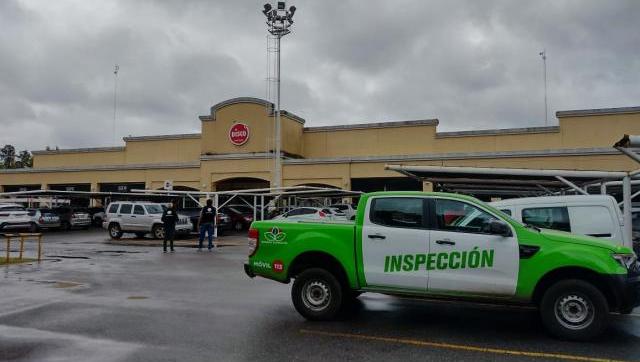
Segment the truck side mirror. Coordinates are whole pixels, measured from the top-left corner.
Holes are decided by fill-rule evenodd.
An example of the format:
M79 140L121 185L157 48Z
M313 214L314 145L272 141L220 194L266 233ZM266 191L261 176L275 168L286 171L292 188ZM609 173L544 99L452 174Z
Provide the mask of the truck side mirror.
M512 233L510 227L503 221L494 219L489 222L489 231L491 234L500 235L504 237L511 237Z

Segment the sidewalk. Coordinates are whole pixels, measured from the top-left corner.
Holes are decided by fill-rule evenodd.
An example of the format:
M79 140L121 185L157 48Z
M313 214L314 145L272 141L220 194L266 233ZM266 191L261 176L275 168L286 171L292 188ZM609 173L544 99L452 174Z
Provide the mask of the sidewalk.
M114 245L139 246L162 247L163 243L163 240L159 240L148 238L122 237L124 238L118 240L112 239L108 239L105 243ZM222 236L214 239L214 243L217 247L232 246L247 246L247 237L244 235L230 235L228 236ZM198 237L191 237L189 238L182 238L174 240L174 247L198 247ZM206 238L202 246L207 247L208 240Z

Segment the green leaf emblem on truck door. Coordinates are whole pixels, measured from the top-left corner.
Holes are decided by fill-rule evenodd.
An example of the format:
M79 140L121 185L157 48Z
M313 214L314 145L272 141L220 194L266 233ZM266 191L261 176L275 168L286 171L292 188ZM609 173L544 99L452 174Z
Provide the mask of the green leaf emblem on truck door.
M273 226L270 231L265 233L264 235L267 242L274 243L283 243L286 238L286 233L282 232L277 226Z

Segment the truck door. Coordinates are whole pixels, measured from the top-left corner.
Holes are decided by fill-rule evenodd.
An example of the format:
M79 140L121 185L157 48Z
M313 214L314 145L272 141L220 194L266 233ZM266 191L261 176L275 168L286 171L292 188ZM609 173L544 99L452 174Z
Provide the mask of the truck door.
M389 287L401 289L408 289L425 292L427 287L427 273L423 265L416 267L416 258L420 255L426 255L429 244L429 233L426 227L426 199L418 197L372 197L368 203L362 228L362 255L363 269L367 286Z
M509 296L515 294L519 264L519 246L514 232L508 237L489 233L489 223L500 218L474 205L463 201L443 198L431 198L430 217L432 228L430 235L430 251L427 260L427 268L429 275L428 289L430 293L446 293L481 294Z

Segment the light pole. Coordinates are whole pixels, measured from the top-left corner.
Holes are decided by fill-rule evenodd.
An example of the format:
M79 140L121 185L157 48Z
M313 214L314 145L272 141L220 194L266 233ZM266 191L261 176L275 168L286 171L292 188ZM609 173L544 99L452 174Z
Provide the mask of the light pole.
M113 146L116 146L116 123L117 101L117 87L118 79L119 65L116 64L114 68L114 85L113 106L113 121L112 130L113 134L112 135L113 137L112 142Z
M543 49L543 51L539 53L543 61L543 66L544 88L544 98L545 118L545 126L548 126L548 116L547 95L547 80L546 53L546 49Z
M276 83L275 136L273 187L280 187L282 167L281 164L281 121L280 98L280 56L281 50L280 46L282 37L290 33L289 27L293 24L293 16L296 10L296 6L292 6L287 10L285 1L279 1L275 9L268 3L264 5L263 13L267 18L268 31L276 38Z

